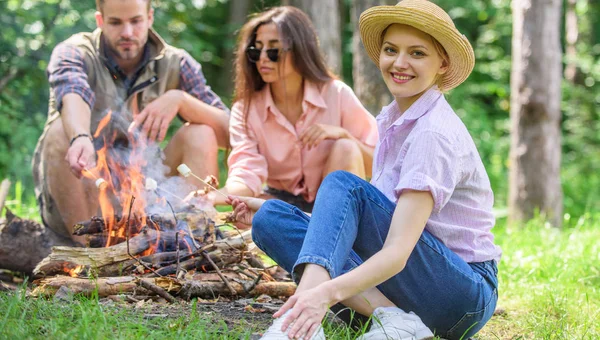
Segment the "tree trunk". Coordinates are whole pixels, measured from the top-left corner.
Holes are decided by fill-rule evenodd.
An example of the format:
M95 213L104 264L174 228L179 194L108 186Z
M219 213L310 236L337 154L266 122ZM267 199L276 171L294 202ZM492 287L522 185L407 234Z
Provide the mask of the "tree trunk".
M228 22L226 27L227 27L228 32L237 37L237 33L246 21L251 5L252 0L237 0L235 1L230 1ZM234 51L236 39L234 39L231 46L225 46L224 61L224 65L223 69L227 75L220 77L223 84L221 88L226 89L233 89L234 63Z
M353 25L355 28L353 38L353 74L354 90L358 98L369 112L375 116L379 113L382 107L389 104L393 99L386 86L383 80L378 66L373 63L367 54L361 41L360 34L358 27L358 20L362 12L371 7L379 5L393 5L398 2L394 0L354 0L352 4L351 14Z
M305 12L311 19L313 23L318 36L321 50L325 57L328 67L336 74L340 75L342 70L341 33L340 14L338 0L292 0L288 3L299 8Z
M561 8L562 2L558 0L512 0L513 12L512 66L511 81L511 139L510 166L509 219L514 222L528 220L537 211L556 227L560 227L562 223L562 191L560 177L561 145L560 125L561 77L561 51L560 42Z

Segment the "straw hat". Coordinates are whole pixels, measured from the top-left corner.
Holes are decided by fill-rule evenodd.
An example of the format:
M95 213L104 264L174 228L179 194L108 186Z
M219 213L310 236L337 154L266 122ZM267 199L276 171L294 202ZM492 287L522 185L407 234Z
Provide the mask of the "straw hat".
M404 0L393 6L378 6L368 9L361 14L359 21L359 27L362 41L369 56L379 68L379 56L383 38L382 33L390 24L403 24L412 26L432 36L443 46L449 57L449 67L442 79L442 89L447 90L454 88L463 82L470 74L474 66L475 60L473 48L465 36L456 29L452 20L446 12L438 6L428 0Z

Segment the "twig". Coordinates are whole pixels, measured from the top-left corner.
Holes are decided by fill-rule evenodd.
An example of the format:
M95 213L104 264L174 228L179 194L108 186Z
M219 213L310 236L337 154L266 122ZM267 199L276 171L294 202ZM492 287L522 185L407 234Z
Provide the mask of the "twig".
M178 277L179 273L180 266L179 251L180 253L179 238L178 240L179 235L179 231L177 231L175 235L176 251L176 267L175 276Z
M204 251L201 254L212 266L215 270L217 274L222 280L230 291L231 291L232 295L237 295L236 291L231 285L225 276L223 275L218 267L213 261L210 257L210 255Z
M137 258L132 255L130 251L130 246L129 242L130 238L130 220L132 208L135 198L132 194L131 198L128 215L126 222L126 237L127 249L127 253L130 257L141 265L148 270L149 270L158 276L162 277L163 276L159 274L154 270L148 266Z
M258 275L253 281L251 285L247 290L249 292L251 292L256 286L262 278L263 274L264 273L259 273Z
M174 304L177 300L170 294L167 291L162 288L143 279L138 279L138 281L141 287L145 288L152 291L158 295L164 298L169 302Z

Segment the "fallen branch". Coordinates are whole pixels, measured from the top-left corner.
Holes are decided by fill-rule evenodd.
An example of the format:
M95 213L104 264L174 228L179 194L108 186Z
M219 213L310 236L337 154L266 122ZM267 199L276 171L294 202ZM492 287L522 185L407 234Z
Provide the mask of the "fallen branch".
M232 295L236 295L236 292L231 285L227 279L221 272L219 268L210 257L206 252L202 252L202 256L207 260L219 276L223 282L225 284L232 294Z
M148 280L141 279L137 279L140 286L149 290L164 298L166 300L171 303L175 303L176 299L170 294L166 291L160 287L152 283Z
M97 291L98 297L106 297L112 295L131 293L138 292L142 289L142 294L148 294L152 291L146 288L140 288L140 281L145 281L159 287L163 290L177 292L181 289L181 285L175 280L167 278L139 278L131 276L108 278L98 278L94 280L83 278L74 278L66 276L56 276L34 281L37 286L31 294L36 297L41 296L47 297L52 296L63 286L68 287L74 294L90 296Z
M191 281L186 281L180 291L179 296L185 299L190 299L196 297L211 299L221 296L230 296L231 293L223 282L210 282L193 280ZM296 287L295 283L291 282L263 282L255 285L253 289L249 291L248 295L253 296L258 296L264 294L275 297L288 297L294 294ZM231 282L231 286L235 289L236 295L241 296L247 295L243 286L243 285L237 282Z

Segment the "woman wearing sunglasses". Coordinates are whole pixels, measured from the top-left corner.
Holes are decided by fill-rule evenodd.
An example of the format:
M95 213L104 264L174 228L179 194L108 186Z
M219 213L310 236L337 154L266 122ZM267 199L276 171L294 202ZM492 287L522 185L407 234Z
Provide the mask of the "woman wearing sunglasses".
M378 137L375 119L361 104L351 89L328 71L319 49L317 37L312 24L306 14L294 7L283 6L274 8L254 16L240 31L236 59L235 96L230 123L230 137L232 149L228 161L229 173L224 192L238 196L262 196L279 198L298 207L302 210L310 212L320 183L327 174L336 170L346 170L364 178L370 176L374 147ZM263 191L265 182L268 187Z

